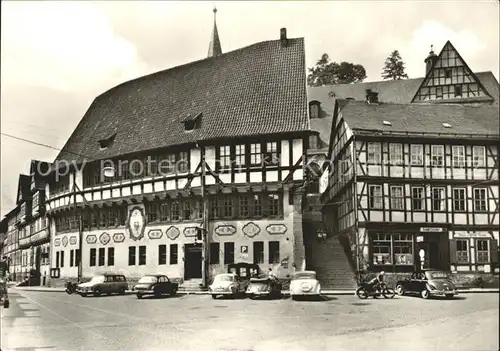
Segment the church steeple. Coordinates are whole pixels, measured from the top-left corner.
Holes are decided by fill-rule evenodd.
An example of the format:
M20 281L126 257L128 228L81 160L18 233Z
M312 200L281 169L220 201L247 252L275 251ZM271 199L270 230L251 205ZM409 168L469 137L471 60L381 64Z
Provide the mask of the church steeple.
M214 11L214 25L213 29L209 46L208 55L208 57L214 57L218 56L222 54L221 46L218 33L216 22L216 16L217 10L214 6L213 13Z

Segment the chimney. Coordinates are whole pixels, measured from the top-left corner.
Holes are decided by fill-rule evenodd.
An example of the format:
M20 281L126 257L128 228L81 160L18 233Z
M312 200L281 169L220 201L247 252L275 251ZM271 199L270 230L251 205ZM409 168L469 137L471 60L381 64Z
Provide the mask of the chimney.
M426 64L426 71L425 75L427 76L427 75L431 69L434 65L438 58L438 56L434 53L433 49L433 45L431 45L431 51L430 51L428 56L427 57L424 61Z
M280 31L280 36L281 46L283 47L287 47L287 35L286 28L281 28Z

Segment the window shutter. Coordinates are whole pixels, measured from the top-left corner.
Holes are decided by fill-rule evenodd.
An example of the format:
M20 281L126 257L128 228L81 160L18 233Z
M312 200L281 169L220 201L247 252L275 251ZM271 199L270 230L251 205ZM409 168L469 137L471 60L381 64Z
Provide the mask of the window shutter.
M497 241L494 237L491 241L490 239L490 261L492 265L497 266L499 262L499 258L498 245Z
M457 264L457 258L456 260L457 255L456 252L457 252L456 248L457 250L456 244L457 246L456 239L451 239L450 242L450 264L455 265Z

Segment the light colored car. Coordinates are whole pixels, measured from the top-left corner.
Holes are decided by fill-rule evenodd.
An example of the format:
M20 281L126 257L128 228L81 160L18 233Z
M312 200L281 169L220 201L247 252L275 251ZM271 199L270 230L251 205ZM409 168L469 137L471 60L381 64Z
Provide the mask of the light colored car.
M109 295L113 293L124 294L128 288L128 284L124 275L118 274L105 273L101 275L95 276L88 282L79 284L77 287L77 293L84 297L90 294L95 296L99 296L102 294L107 294Z
M233 273L224 273L216 275L212 283L209 287L209 291L211 294L213 299L216 299L218 295L223 295L233 297L233 298L239 295L245 295L246 287L248 283L246 280L242 280L239 276Z
M300 272L295 272L292 277L290 285L290 295L293 300L297 299L297 297L304 296L321 297L321 287L319 282L316 278L316 271L302 271Z

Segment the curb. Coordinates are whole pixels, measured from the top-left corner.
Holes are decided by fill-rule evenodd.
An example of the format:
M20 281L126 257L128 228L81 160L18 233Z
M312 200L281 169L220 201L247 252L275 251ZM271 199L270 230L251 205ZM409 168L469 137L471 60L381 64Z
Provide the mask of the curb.
M472 288L470 289L457 289L457 294L480 293L499 293L500 290L497 288ZM13 287L12 290L26 291L49 292L65 292L65 288L44 288L22 287ZM353 295L355 294L355 290L338 290L332 291L326 290L322 291L321 295L328 296ZM176 293L182 295L211 295L211 293L207 291L183 291L181 290ZM128 290L124 294L129 295L135 294L136 291ZM290 294L289 291L282 291L282 294L286 296Z

